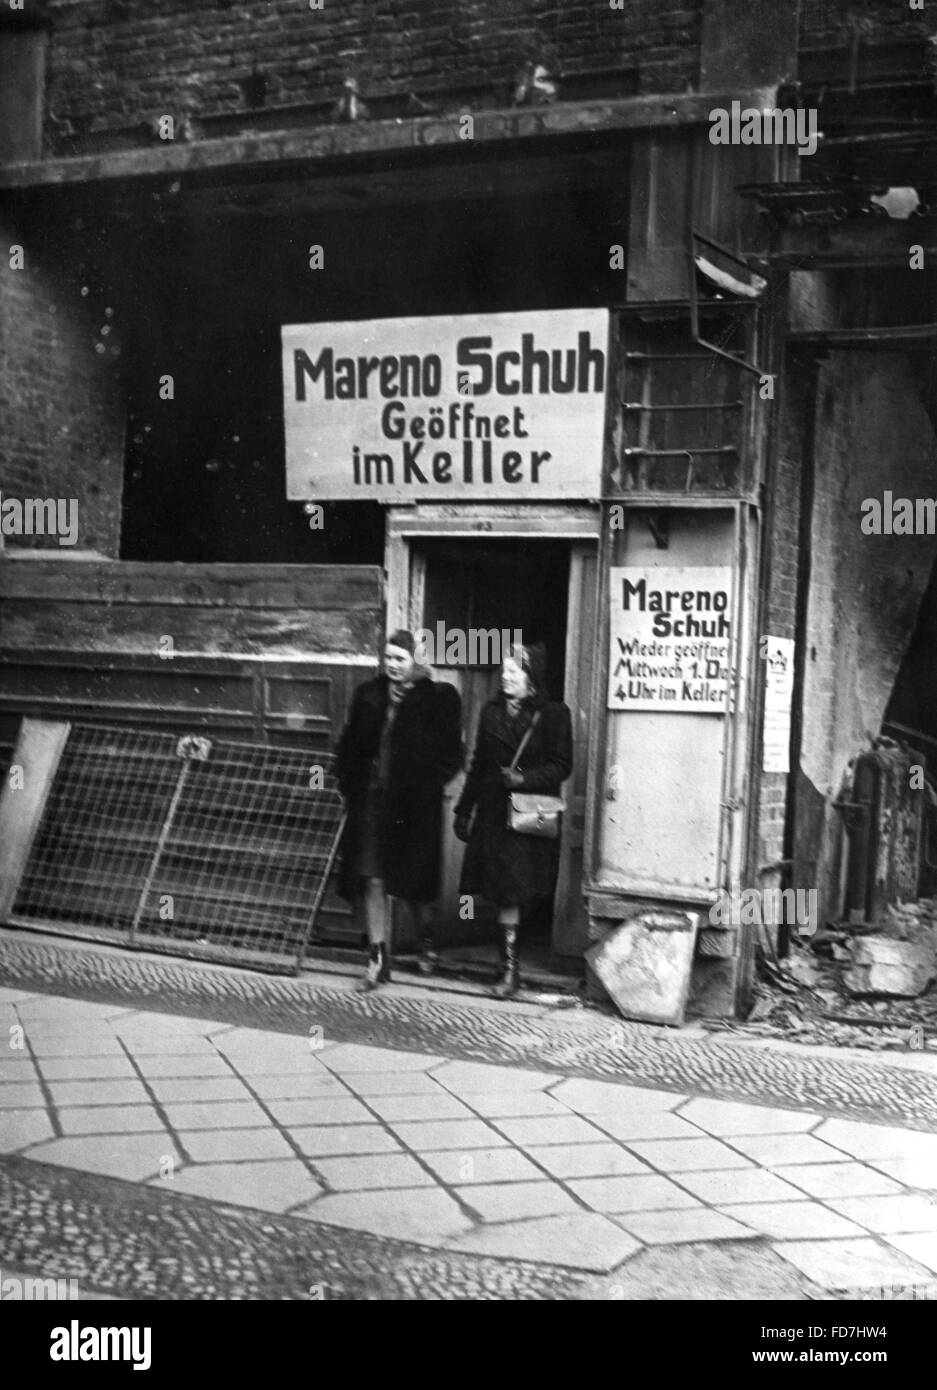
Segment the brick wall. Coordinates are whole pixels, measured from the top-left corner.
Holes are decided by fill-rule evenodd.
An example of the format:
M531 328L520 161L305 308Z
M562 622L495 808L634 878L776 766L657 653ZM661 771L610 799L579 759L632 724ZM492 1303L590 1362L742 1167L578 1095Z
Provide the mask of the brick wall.
M527 60L544 61L553 72L574 74L589 69L637 69L638 92L683 91L696 84L702 0L624 0L624 10L613 10L606 0L325 0L322 9L312 11L304 0L88 0L50 0L45 9L52 26L47 85L46 147L63 150L75 136L189 110L195 117L239 110L247 103L241 85L256 71L266 80L265 104L334 102L348 73L358 76L363 97L497 84L510 93L516 74Z
M773 511L770 527L764 539L769 557L762 634L795 639L797 591L800 569L799 535L804 422L809 404L805 398L810 385L801 372L790 364L782 380ZM759 804L758 865L775 863L784 857L785 810L788 786L788 773L768 772L761 775Z
M70 247L62 227L45 233L17 231L12 219L0 217L0 456L0 489L6 497L78 500L78 549L98 550L109 556L118 555L123 445L123 410L119 385L120 351L113 304L107 302L92 267L83 260L80 235L73 230ZM5 537L7 546L59 546L53 537ZM26 262L22 270L10 269L10 246L22 245Z
M908 0L801 0L800 38L802 47L812 47L840 43L856 36L864 43L896 42L928 36L934 29L933 5L928 3L921 9L911 9Z

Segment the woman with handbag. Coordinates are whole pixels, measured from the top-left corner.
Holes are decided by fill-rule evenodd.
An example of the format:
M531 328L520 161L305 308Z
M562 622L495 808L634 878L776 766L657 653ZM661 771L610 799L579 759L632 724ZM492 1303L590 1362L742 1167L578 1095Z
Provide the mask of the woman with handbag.
M500 693L486 704L481 713L471 765L454 815L456 836L467 844L460 883L461 894L483 897L497 906L505 963L504 975L493 991L496 997L507 998L519 987L518 931L521 909L554 891L562 802L559 793L573 766L572 720L567 705L549 700L544 687L545 653L540 645L515 648L502 664Z

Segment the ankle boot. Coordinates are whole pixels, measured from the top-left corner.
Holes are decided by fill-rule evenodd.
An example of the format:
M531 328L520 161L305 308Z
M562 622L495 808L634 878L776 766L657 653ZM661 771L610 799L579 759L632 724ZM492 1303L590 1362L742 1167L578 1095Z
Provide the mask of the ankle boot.
M385 943L373 944L369 947L369 960L362 989L363 992L369 992L375 989L381 984L390 981L390 968L389 955Z
M492 992L496 998L507 998L513 996L519 988L519 964L517 946L517 928L513 926L502 927L504 971L503 976L494 987Z
M420 973L425 976L431 976L435 974L439 962L439 958L434 939L429 934L425 934L422 940L418 966Z

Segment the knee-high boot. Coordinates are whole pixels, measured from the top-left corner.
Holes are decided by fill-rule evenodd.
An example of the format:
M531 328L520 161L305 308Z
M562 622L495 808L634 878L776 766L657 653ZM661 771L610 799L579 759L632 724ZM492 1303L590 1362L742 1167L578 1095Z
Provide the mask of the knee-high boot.
M501 924L504 970L503 975L492 991L496 998L506 998L515 994L519 988L518 925Z

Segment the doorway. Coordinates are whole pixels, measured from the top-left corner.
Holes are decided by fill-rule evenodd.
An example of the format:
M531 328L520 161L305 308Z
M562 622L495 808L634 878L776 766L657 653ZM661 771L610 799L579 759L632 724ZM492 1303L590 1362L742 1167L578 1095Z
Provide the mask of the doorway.
M581 856L586 760L586 716L591 675L591 632L587 621L594 612L595 542L555 536L468 536L413 536L408 545L407 610L411 628L427 631L435 640L428 646L435 678L455 685L461 696L467 764L473 750L481 709L499 688L500 647L519 632L523 643L543 643L547 656L546 684L549 697L571 705L574 727L574 773L563 788L569 807L558 852L553 893L527 910L521 923L521 959L523 971L578 971L585 930L581 891ZM476 901L474 918L466 919L458 891L464 847L452 831L452 812L464 786L465 770L447 788L444 807L442 889L437 911L436 934L446 959L457 965L496 965L498 933L494 906ZM439 643L440 634L467 633L465 656ZM471 633L490 636L473 645Z

